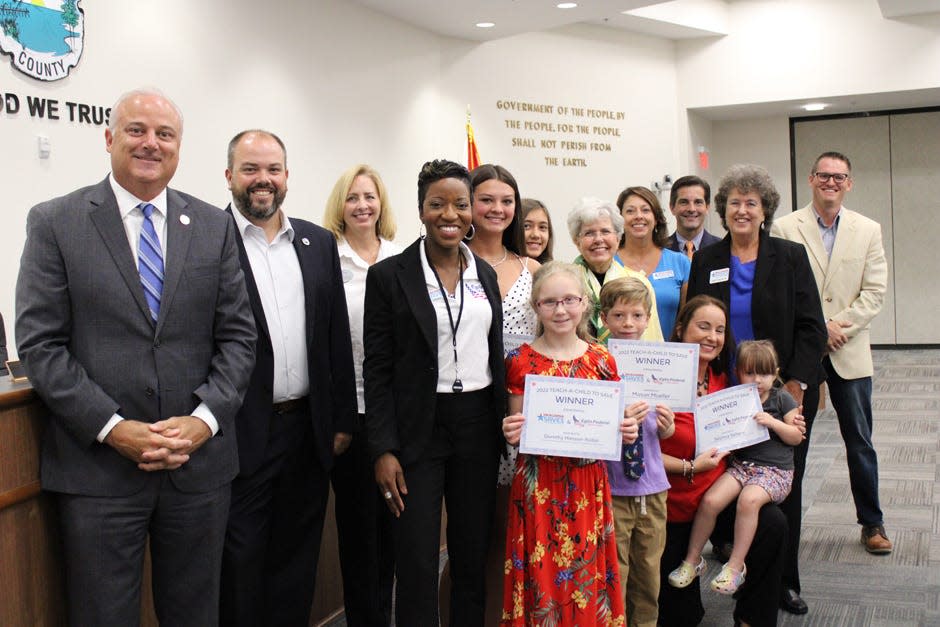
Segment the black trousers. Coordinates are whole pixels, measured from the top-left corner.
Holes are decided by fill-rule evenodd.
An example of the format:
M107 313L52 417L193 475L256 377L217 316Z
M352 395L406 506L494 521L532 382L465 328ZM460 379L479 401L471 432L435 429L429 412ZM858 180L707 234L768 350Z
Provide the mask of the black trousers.
M757 531L745 561L747 572L746 581L734 596L737 601L734 612L734 620L746 622L753 627L776 626L781 575L783 567L787 532L786 518L777 505L767 504L760 511ZM696 578L687 588L673 588L668 582L668 574L686 557L692 522L681 523L667 523L666 543L661 562L661 580L658 624L667 627L686 627L700 624L704 614L704 608L701 601L700 578ZM737 501L728 506L733 512L736 507Z
M237 477L232 485L232 499L222 563L221 625L252 627L262 625L307 626L310 618L323 525L329 491L329 477L320 465L315 452L310 414L304 409L284 414L272 411L271 426L264 461L254 475Z
M798 560L800 540L802 513L802 481L804 477L812 427L818 410L819 400L819 384L808 386L804 392L803 405L803 414L806 424L805 440L794 449L794 473L791 491L785 500L780 504L780 508L784 513L787 519L788 529L788 539L785 562L782 579L782 587L781 592L786 589L794 589L797 593L801 591Z
M396 569L396 624L404 626L438 625L438 587L440 532L442 501L447 501L447 541L452 583L450 613L450 627L483 626L485 601L485 565L492 521L498 460L496 409L492 407L492 390L455 394L438 394L433 433L425 452L419 459L403 468L408 494L404 497L405 509L395 523Z
M333 489L340 564L342 573L346 624L350 627L388 627L391 621L391 605L395 563L392 516L379 492L364 436L357 434L346 452L335 459L331 475Z

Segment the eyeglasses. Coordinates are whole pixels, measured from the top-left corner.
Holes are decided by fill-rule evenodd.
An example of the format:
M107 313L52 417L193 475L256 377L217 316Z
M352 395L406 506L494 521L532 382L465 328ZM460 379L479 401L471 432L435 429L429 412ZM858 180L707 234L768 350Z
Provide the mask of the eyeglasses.
M819 181L824 183L829 181L831 178L835 183L841 184L847 181L851 177L845 173L833 173L817 172L813 174Z
M562 304L565 309L576 309L582 302L584 297L568 296L562 299L546 299L537 302L537 307L545 313L553 313L558 306Z
M604 228L600 230L591 230L583 232L580 235L581 238L586 239L590 239L605 238L613 236L616 236L616 232L611 229Z

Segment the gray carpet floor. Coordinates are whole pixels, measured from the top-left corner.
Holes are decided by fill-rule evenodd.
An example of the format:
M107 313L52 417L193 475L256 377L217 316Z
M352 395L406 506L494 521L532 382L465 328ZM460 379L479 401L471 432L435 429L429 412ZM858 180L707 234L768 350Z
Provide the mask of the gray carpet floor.
M880 495L887 533L894 543L894 552L886 556L870 556L859 543L859 532L849 485L845 451L834 412L830 408L820 411L815 421L805 479L800 561L803 596L811 610L804 617L779 612L780 626L871 627L940 625L940 349L876 349L873 383L874 439L879 461ZM706 609L705 626L730 626L733 600L706 590L702 593ZM708 579L716 574L720 564L709 559ZM336 627L346 624L341 618L329 624Z
M859 529L849 485L845 451L834 412L829 408L819 413L814 424L804 484L800 564L802 595L811 610L802 617L779 612L779 625L863 627L940 625L940 349L875 349L873 386L874 440L879 462L880 496L887 534L895 544L892 555L870 556L859 542ZM731 599L707 592L702 594L707 608L703 626L730 625ZM710 573L717 573L718 562L709 560Z

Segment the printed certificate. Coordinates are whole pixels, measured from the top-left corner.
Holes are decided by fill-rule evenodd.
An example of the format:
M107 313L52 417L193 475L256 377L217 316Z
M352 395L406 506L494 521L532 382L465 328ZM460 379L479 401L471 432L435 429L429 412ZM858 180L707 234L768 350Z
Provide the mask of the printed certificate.
M751 383L728 388L697 399L695 411L696 455L715 447L720 451L731 451L768 440L770 436L767 428L760 425L754 420L754 415L763 410L756 384Z
M636 400L648 401L652 409L658 402L667 405L674 411L692 412L695 407L699 352L699 344L655 342L609 339L608 349L616 360L621 379L624 383L628 404Z
M526 418L521 435L520 453L592 459L619 460L621 455L622 437L619 430L624 414L624 396L620 381L606 381L534 375L526 375L524 393L523 414Z
M534 340L535 336L523 334L518 334L504 333L503 338L504 358L507 357L510 352L518 348L525 343L531 344Z

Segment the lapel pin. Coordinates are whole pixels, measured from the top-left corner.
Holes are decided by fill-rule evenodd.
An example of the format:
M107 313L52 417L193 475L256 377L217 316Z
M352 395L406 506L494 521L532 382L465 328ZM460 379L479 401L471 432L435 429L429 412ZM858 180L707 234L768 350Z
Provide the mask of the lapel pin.
M310 242L308 238L304 237L301 241L305 246L309 246L310 244Z
M179 220L183 225L188 225L190 224L190 220L189 216L185 214L181 214Z

